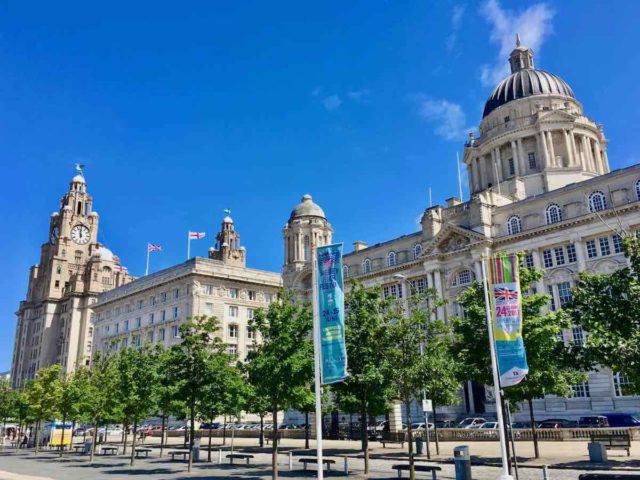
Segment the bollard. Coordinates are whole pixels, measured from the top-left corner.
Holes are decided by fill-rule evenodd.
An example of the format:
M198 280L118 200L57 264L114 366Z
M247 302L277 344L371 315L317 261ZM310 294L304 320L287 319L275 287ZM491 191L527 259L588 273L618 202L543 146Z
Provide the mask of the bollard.
M542 466L543 480L549 480L548 471L548 466L546 465L544 465Z
M347 475L349 474L348 465L348 458L346 455L342 457L344 462L343 466L344 474Z
M469 450L469 446L458 446L454 448L455 480L472 480L471 471L471 467Z
M289 459L289 469L290 471L293 470L293 456L291 450L289 453L288 451Z
M218 452L218 464L221 464L222 462L222 449L219 449Z

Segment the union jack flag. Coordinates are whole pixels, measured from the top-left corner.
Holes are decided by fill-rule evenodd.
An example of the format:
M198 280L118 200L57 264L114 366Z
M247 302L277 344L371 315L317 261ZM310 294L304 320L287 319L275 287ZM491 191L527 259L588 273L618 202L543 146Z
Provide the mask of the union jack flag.
M518 299L518 294L517 290L513 290L507 287L498 287L494 289L494 296L495 300L499 303L506 303Z
M152 244L148 244L148 250L149 252L158 251L162 251L162 247L158 245Z

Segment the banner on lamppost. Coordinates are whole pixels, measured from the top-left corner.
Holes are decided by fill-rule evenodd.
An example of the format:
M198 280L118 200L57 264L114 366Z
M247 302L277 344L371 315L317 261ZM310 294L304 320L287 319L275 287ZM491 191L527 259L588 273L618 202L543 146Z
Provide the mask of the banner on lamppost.
M499 255L488 259L488 279L490 291L491 313L493 332L500 382L501 387L507 387L516 385L524 379L528 372L525 348L522 336L522 307L519 277L519 262L516 255Z
M342 265L342 244L317 247L316 258L317 299L320 333L319 333L321 361L322 384L330 384L342 381L347 377L347 359L345 341L344 299L344 291Z

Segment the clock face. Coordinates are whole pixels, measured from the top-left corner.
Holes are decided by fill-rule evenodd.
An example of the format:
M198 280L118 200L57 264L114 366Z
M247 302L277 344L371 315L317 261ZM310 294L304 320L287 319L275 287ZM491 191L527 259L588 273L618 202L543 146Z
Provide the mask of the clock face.
M55 244L55 243L59 237L59 235L60 231L58 226L54 226L52 230L50 236L50 242L52 245Z
M71 233L71 238L75 243L83 245L88 243L90 239L90 231L86 226L82 225L77 225L72 228Z

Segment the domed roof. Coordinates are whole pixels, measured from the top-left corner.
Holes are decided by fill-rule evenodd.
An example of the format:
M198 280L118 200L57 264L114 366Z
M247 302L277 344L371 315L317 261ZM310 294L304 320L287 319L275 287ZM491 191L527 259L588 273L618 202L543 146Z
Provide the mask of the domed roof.
M300 217L309 216L315 216L319 217L326 218L324 212L318 205L313 202L311 195L305 194L302 198L300 203L293 209L290 216L290 220Z
M511 101L531 96L540 95L556 95L571 98L575 98L573 91L566 82L557 76L548 72L531 68L532 69L523 69L515 72L500 82L495 88L486 103L483 114L483 118L499 107Z
M77 175L73 177L72 182L73 183L86 183L84 178L81 174L77 174Z
M90 258L94 260L113 261L114 259L114 254L110 250L103 246L99 246L93 253Z

